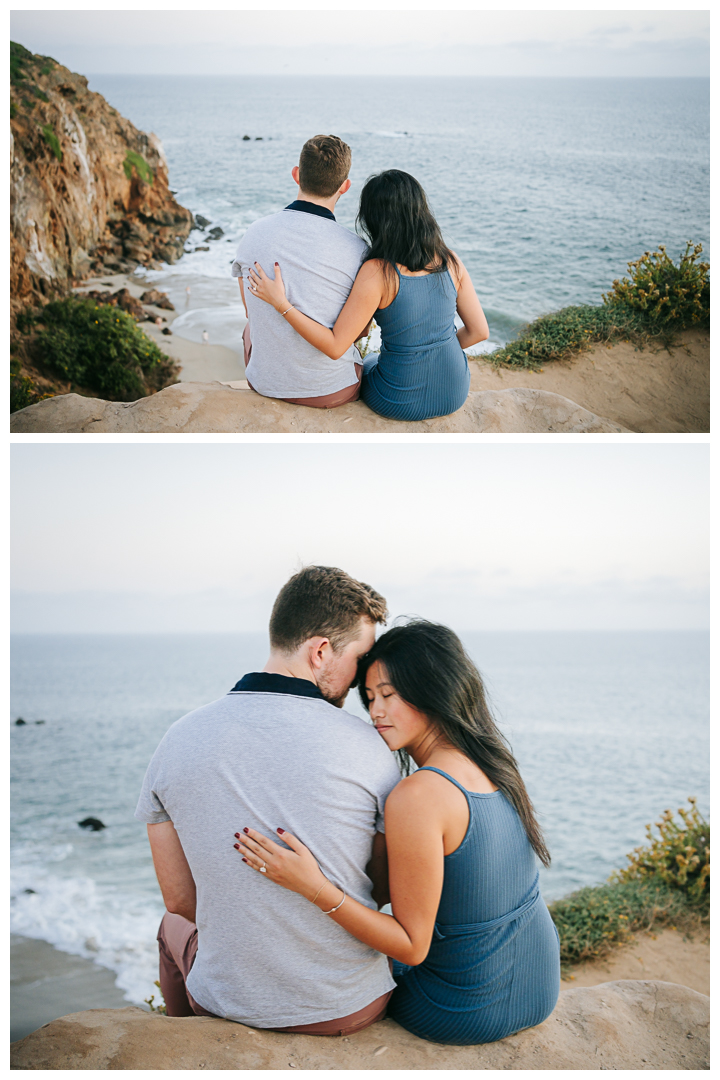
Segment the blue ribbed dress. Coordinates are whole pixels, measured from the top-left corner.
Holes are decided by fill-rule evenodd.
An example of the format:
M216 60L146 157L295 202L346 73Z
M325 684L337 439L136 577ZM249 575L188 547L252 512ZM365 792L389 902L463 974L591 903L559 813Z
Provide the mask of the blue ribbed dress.
M417 1036L440 1043L463 1045L491 1042L543 1021L552 1012L558 999L560 979L559 938L538 888L538 874L535 856L517 812L501 791L486 794L469 792L448 774L429 766L465 793L470 813L468 829L460 846L444 859L444 880L430 952L421 965L410 967L394 962L396 985L387 1014Z
M374 313L382 334L382 346L377 362L365 365L361 390L361 397L373 411L388 418L412 421L447 415L462 407L469 393L470 375L467 359L457 339L455 321L457 293L450 273L446 270L416 277L402 275L398 269L399 283L398 292L391 305Z

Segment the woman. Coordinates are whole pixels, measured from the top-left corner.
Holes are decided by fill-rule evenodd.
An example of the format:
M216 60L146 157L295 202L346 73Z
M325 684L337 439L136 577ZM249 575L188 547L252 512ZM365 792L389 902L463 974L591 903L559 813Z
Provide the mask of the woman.
M361 195L357 222L371 243L349 296L332 330L297 310L287 299L280 266L275 262L275 278L270 280L258 263L250 273L250 288L256 296L272 305L305 340L332 359L338 360L356 340L368 333L373 316L382 330L382 345L379 357L365 359L361 394L368 406L380 415L399 420L422 420L451 413L462 407L469 391L470 375L464 349L489 337L487 323L470 277L458 256L446 246L419 182L401 170L389 170L367 180ZM456 310L464 324L456 332Z
M392 915L370 909L345 894L341 883L327 880L310 852L298 839L278 828L286 848L246 828L235 846L249 866L272 881L304 896L358 939L393 958L396 984L387 1014L417 1036L441 1043L472 1044L493 1041L545 1020L555 1006L560 989L559 939L539 890L536 855L545 866L551 861L518 767L489 710L480 675L455 634L445 627L418 619L381 636L361 664L359 690L377 730L392 751L400 751L406 775L386 799L385 818ZM410 757L419 768L409 775Z

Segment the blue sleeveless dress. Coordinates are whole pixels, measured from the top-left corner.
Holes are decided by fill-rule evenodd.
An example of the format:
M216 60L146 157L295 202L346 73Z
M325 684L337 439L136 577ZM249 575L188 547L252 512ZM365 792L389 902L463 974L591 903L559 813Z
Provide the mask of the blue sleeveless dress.
M458 341L454 324L457 294L451 275L447 270L418 277L403 276L398 269L399 283L398 292L391 305L374 313L382 334L382 346L377 362L364 365L361 397L373 411L388 418L412 421L447 415L462 407L469 393L470 375L467 359Z
M539 890L535 856L517 812L501 791L486 794L468 792L452 777L438 769L426 767L443 776L462 791L468 802L470 817L466 835L459 847L444 859L444 880L430 952L421 964L414 967L393 963L397 986L390 1000L388 1015L413 1034L438 1043L464 1045L491 1042L542 1022L555 1009L560 987L559 937Z

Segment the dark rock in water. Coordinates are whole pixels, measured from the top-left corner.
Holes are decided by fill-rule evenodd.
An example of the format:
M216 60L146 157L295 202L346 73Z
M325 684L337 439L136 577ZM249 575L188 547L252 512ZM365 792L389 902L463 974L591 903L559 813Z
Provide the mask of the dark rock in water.
M87 817L77 824L82 828L93 831L99 831L107 827L100 820L94 817Z
M214 239L218 239L224 235L224 231L221 227L217 226L210 230L208 234L209 238Z
M194 252L203 251L209 251L210 249L211 248L207 245L202 245L204 246L198 246L194 248Z
M22 726L26 725L26 721L21 717L20 717L16 719L15 724L18 726Z
M35 890L31 888L26 888L23 890L25 894L36 894L36 890Z
M152 289L144 292L140 298L142 303L147 303L166 310L175 310L174 306L167 296L167 294L156 289Z
M43 725L47 722L46 721L41 719L42 720L36 720L35 723L37 725Z
M162 333L165 335L172 335L172 331L170 328L166 327L162 329Z
M195 215L195 222L199 227L204 228L208 226L212 222L201 215Z
M242 141L250 141L251 137L249 135L245 134L242 138Z
M263 141L263 137L257 137L256 136L255 141Z

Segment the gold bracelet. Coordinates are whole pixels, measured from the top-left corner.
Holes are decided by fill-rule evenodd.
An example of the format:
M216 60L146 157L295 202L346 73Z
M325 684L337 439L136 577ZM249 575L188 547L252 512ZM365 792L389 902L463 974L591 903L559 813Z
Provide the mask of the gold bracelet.
M284 317L290 309L291 310L295 306L291 305L285 311L280 314Z
M314 904L320 894L330 881L326 880L321 888L320 888L312 899L311 903L313 903Z

